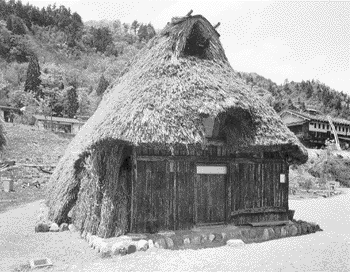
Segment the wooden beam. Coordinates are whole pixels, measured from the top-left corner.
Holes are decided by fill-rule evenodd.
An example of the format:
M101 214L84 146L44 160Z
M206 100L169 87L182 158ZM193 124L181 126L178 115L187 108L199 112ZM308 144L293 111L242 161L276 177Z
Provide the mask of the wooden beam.
M220 22L218 22L214 27L214 29L218 28L220 26Z
M244 209L233 211L231 212L231 216L239 215L244 214L264 213L273 212L279 212L277 213L287 212L287 208L281 207L258 207L256 208Z
M192 8L187 14L186 17L192 16L191 15L193 12Z
M138 156L137 159L139 161L164 161L168 160L179 161L196 161L200 163L230 162L233 161L236 163L249 163L253 164L258 163L275 163L284 161L281 159L275 159L253 158L239 158L231 157L203 156L185 156L181 155L177 156L148 156L142 155L144 156Z

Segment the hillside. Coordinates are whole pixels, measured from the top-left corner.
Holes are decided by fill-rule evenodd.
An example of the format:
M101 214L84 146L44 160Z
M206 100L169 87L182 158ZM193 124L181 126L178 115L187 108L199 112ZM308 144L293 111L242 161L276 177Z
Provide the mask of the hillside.
M8 139L8 143L3 153L1 153L0 161L10 161L14 160L16 164L35 165L47 165L52 166L56 165L59 159L63 154L71 139L65 135L61 135L46 131L39 130L35 127L18 124L12 125L5 122L6 135ZM14 192L10 193L5 193L2 189L2 181L0 191L0 212L7 207L24 203L39 199L45 197L45 187L50 175L34 167L20 167L8 171L0 172L0 179L9 178L14 181ZM51 167L41 167L45 171L52 171ZM40 183L40 188L33 185Z
M151 23L144 24L135 20L131 23L123 23L119 20L83 23L79 14L63 6L50 5L45 8L41 9L29 4L24 5L19 1L10 1L0 0L0 104L21 108L25 106L27 110L24 114L28 117L34 113L39 113L47 115L73 117L77 115L91 116L98 104L104 91L122 72L129 61L156 33ZM20 118L19 122L28 123L29 118Z
M317 189L317 184L324 188L326 182L333 181L338 181L342 187L350 187L350 152L348 151L324 150L308 149L309 160L305 164L297 166L293 165L290 168L290 188Z
M285 80L284 84L278 85L269 79L267 79L262 76L255 73L251 73L239 72L239 74L243 80L259 93L265 93L265 95L271 96L273 99L271 103L275 110L279 112L285 109L294 109L303 111L307 108L311 108L332 116L350 120L350 96L342 92L339 92L324 84L316 80L308 80L300 82L297 82Z

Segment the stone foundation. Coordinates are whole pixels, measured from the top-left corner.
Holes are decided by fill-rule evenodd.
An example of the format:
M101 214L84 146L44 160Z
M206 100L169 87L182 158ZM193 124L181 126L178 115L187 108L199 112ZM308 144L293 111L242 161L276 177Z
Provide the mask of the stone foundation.
M115 238L103 239L85 232L81 233L81 237L87 240L90 246L94 248L99 253L101 257L110 257L120 255L130 254L139 251L145 251L153 247L158 248L175 250L184 249L196 249L222 246L228 244L240 244L231 242L240 240L245 244L262 242L270 240L290 237L304 235L317 232L322 230L319 225L299 220L297 221L290 221L289 224L282 226L260 227L252 227L248 226L242 227L227 225L229 226L203 227L186 231L174 231L160 232L156 234L129 234Z

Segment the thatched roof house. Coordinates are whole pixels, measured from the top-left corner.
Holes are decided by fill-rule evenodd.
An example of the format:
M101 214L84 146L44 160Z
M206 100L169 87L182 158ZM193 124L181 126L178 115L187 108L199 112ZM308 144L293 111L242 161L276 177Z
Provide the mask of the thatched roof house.
M265 105L235 73L228 61L216 30L202 15L173 18L167 26L140 51L121 76L107 91L97 110L80 131L70 145L53 174L48 202L51 219L59 223L72 219L78 228L106 237L123 234L128 231L138 232L151 231L152 224L161 229L184 229L200 223L225 222L241 223L245 220L263 220L260 213L269 214L280 219L288 213L288 162L304 163L307 159L307 152L271 107ZM253 207L258 207L259 216L240 216ZM248 193L250 199L245 201L239 197ZM264 200L259 190L263 190L266 194ZM282 174L284 184L280 184Z

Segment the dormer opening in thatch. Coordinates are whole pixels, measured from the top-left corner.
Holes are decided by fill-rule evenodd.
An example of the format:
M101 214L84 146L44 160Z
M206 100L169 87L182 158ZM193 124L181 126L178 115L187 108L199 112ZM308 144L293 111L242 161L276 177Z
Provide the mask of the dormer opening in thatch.
M211 38L208 32L204 26L200 21L197 21L197 22L193 24L192 29L189 36L187 38L183 53L187 56L193 56L198 57L204 59L210 59L211 54L208 54L210 45L210 38Z
M220 127L220 132L219 137L224 138L227 145L237 147L247 146L254 142L255 131L256 129L251 115L248 110L240 109L235 109L224 115L221 128Z

